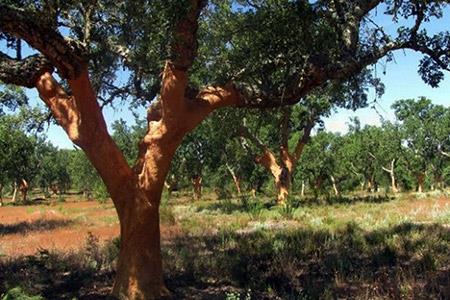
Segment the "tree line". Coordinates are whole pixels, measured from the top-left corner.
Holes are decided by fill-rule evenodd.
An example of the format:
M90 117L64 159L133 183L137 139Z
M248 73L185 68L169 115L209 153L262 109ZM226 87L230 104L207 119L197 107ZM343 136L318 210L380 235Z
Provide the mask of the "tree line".
M186 137L182 146L178 149L165 183L168 193L179 190L192 190L193 199L202 198L202 187L205 186L222 198L251 194L254 198L257 193L276 194L278 200L287 197L290 193L299 196L337 195L354 191L373 192L423 191L445 188L450 182L450 109L433 103L429 98L397 100L392 106L395 116L395 122L383 120L381 126L362 126L357 118L349 120L347 133L343 134L325 131L319 118L312 119L304 126L298 125L305 107L301 105L295 105L287 111L270 112L271 122L264 121L263 127L250 111L237 115L230 111L222 111L215 114ZM81 193L88 198L107 198L107 192L100 178L83 152L78 149L58 149L38 131L31 130L27 135L26 121L30 121L29 112L22 111L17 114L0 116L1 156L1 188L9 190L14 202L19 191L22 195L22 201L26 200L28 188L40 188L44 197L63 194L71 190ZM112 124L112 137L130 163L136 160L139 138L145 129L142 121L130 126L123 119ZM282 175L276 157L278 150L280 157L292 155L290 169ZM278 176L285 176L283 183ZM227 118L234 122L225 122ZM227 127L222 124L234 124ZM311 134L315 126L316 132Z

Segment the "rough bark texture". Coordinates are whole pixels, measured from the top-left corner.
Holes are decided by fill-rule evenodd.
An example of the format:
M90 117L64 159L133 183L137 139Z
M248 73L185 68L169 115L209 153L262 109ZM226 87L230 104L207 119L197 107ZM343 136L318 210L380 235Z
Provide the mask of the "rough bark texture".
M17 184L18 183L14 182L13 189L12 202L15 203L16 201L17 193L18 189Z
M424 173L420 173L416 175L417 188L417 192L420 193L422 193L424 190L425 175Z
M391 182L391 191L394 193L398 193L399 191L397 187L395 175L394 169L395 163L395 159L393 159L390 164L390 168L389 169L384 167L382 167L383 170L389 174Z
M336 184L336 180L335 180L334 176L330 175L330 177L332 184L333 189L335 196L338 196L339 195L339 191Z
M255 136L251 135L248 129L244 127L241 128L241 135L253 142L262 151L261 155L255 158L256 163L261 164L265 169L271 173L274 178L276 190L277 190L277 202L280 204L285 202L288 198L292 183L292 176L296 166L300 158L304 148L308 141L314 124L313 118L309 121L303 129L302 137L299 139L293 152L291 153L288 146L288 138L289 130L287 125L290 115L290 110L285 110L281 122L281 145L278 159L272 151L271 151L258 140Z
M24 203L27 199L27 195L29 187L27 181L24 179L22 179L19 184L19 191L21 192L22 196L22 200Z
M202 196L202 177L199 175L197 175L192 178L193 189L194 195L194 199L196 200L200 200Z
M231 175L236 188L238 196L240 196L242 195L241 190L241 183L240 179L236 174L232 167L227 163L226 162L226 166L230 174Z

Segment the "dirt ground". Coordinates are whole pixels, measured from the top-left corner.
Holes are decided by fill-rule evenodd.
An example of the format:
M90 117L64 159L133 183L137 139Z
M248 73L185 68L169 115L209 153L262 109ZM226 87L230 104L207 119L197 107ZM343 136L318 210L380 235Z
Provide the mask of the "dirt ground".
M112 202L100 203L96 201L87 201L69 197L65 202L49 202L20 206L6 206L0 207L0 256L17 257L23 255L31 255L42 249L66 252L81 249L85 245L89 235L95 236L101 244L119 236L120 228L116 213ZM180 233L178 226L165 226L161 224L161 235L164 241Z
M55 202L35 203L24 206L8 206L0 207L0 256L14 257L34 254L41 249L54 250L66 252L81 249L85 245L88 235L93 234L101 244L118 236L120 232L119 224L114 207L111 201L104 203L82 200L75 198L69 198L64 202ZM396 209L407 215L413 213L417 215L428 214L432 211L439 211L449 204L449 198L440 198L432 202L415 199L408 202L408 206L401 206ZM168 241L174 236L181 234L181 230L176 226L166 226L162 224L161 229L162 242Z
M114 208L111 203L101 204L95 201L82 201L68 200L67 202L57 203L49 203L36 205L18 206L10 206L0 207L0 255L5 255L13 257L23 255L30 255L41 249L68 251L75 250L85 245L86 239L90 233L103 242L111 239L119 235L119 224L116 217Z

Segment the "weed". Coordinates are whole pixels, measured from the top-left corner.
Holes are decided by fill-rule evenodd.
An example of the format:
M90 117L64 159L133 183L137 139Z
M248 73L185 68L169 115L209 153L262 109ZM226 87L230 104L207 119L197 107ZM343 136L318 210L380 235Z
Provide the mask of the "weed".
M1 296L1 300L43 300L44 298L39 295L31 296L24 292L21 287L16 287L9 290L3 295Z

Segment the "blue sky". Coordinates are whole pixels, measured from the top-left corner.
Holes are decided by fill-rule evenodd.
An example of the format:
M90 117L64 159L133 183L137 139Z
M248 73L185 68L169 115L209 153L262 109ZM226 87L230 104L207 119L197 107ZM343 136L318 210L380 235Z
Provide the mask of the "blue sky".
M421 55L417 54L412 51L400 51L395 53L395 60L386 66L386 74L383 76L383 64L377 64L377 72L385 85L385 92L383 96L377 99L376 111L370 107L359 110L355 112L346 110L338 110L330 117L325 120L325 128L330 131L345 133L347 130L347 125L350 117L358 117L362 124L380 125L380 115L389 120L393 120L394 116L390 107L397 100L424 96L431 99L433 103L448 106L450 102L450 73L445 73L445 80L441 83L439 88L432 88L428 85L424 84L417 72L417 68ZM55 145L61 148L73 148L71 141L67 137L65 132L59 127L55 125L51 125L46 133L50 141ZM110 108L105 108L104 113L108 125L121 118L130 122L134 119L132 114L126 106L118 106L114 109ZM447 9L443 19L434 20L425 27L431 33L441 31L448 30L450 26L450 9ZM373 20L384 29L391 34L398 25L393 24L391 19L375 11L373 14ZM28 94L33 103L41 103L35 90L28 90ZM145 109L141 109L140 113L143 118L145 115ZM374 99L374 94L369 94L369 101Z
M380 125L380 115L385 119L394 121L394 114L390 107L396 100L403 99L416 99L419 97L424 96L430 99L436 104L447 106L450 104L450 74L446 72L444 81L440 84L439 88L432 88L424 83L417 72L417 68L422 55L410 50L406 51L398 51L394 53L395 60L385 65L386 74L383 75L384 66L380 63L377 64L377 74L382 80L385 86L385 92L383 96L377 99L376 110L369 108L361 109L355 112L347 110L339 110L329 118L325 120L325 128L330 131L344 133L348 130L347 125L350 117L359 117L362 124L376 125ZM431 34L443 31L448 31L450 28L450 10L448 6L444 13L444 17L439 19L434 19L429 23L424 24L424 28ZM380 26L382 26L387 33L394 34L398 25L393 23L390 17L384 15L375 10L372 14L373 20ZM401 20L402 25L412 25ZM369 101L374 99L374 95L370 94Z

